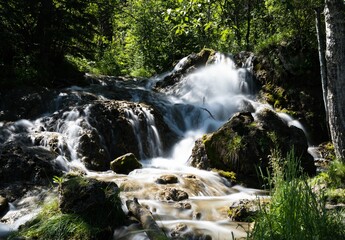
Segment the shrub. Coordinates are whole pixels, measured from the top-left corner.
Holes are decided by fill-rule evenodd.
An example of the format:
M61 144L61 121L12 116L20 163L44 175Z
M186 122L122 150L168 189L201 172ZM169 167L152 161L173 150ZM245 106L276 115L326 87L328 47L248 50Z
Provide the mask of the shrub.
M284 160L277 153L273 154L272 161L273 174L270 180L271 184L274 184L274 188L271 192L271 202L266 208L261 207L260 212L256 220L253 230L250 234L250 238L255 239L282 239L286 240L311 239L345 239L345 229L342 215L338 212L333 212L326 209L326 201L322 194L318 196L314 193L304 177L300 172L299 160L294 155L292 150Z

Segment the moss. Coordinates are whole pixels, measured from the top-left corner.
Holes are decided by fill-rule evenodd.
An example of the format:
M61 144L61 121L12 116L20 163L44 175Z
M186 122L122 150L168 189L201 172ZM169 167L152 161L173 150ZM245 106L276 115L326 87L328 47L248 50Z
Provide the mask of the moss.
M217 172L220 176L225 178L233 182L236 182L236 173L232 171L226 171L217 169L213 169L213 171Z
M239 135L235 135L228 143L227 148L228 152L227 156L229 159L229 161L235 160L236 162L239 158L238 153L243 147L242 145L244 142L242 138L243 137Z
M202 141L205 146L205 144L208 140L209 141L212 135L210 134L204 134L202 137Z
M297 117L298 116L298 112L291 110L289 110L285 108L281 109L280 108L280 112L285 113L293 117Z

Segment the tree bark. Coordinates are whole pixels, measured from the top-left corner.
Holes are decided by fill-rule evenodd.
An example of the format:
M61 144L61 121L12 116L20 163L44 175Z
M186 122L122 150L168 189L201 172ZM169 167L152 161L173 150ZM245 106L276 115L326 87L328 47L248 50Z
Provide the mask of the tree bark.
M344 0L325 0L325 12L326 34L326 50L327 72L327 100L328 120L331 136L335 149L336 157L345 162L345 27Z
M135 198L132 200L128 200L126 201L126 205L128 209L134 216L134 217L140 221L144 230L149 238L149 239L154 240L167 240L168 238L165 234L160 228L154 219L150 211L144 207L139 204L138 200Z
M323 99L326 117L326 123L328 120L327 97L327 71L326 67L325 50L325 44L324 37L321 24L321 14L322 8L318 7L314 9L316 15L315 20L316 30L318 45L319 58L320 68L320 72L322 87ZM328 125L327 127L328 131L328 134L330 134Z

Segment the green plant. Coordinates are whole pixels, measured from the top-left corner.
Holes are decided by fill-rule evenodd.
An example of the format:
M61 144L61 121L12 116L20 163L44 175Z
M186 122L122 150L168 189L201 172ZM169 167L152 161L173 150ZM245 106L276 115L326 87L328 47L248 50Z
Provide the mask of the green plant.
M331 163L327 172L329 176L331 184L331 186L345 188L345 164L342 162L338 160L336 160Z
M58 199L54 198L53 200L43 206L42 210L35 219L27 223L21 228L19 232L9 238L14 239L18 236L22 236L26 238L39 239L93 239L100 231L100 229L92 226L79 216L74 214L62 214L59 208Z
M249 237L253 239L282 239L286 240L311 239L345 239L344 217L338 212L331 212L326 209L326 202L323 194L317 195L315 194L303 175L300 172L299 160L294 155L293 150L287 154L285 159L280 158L277 152L272 159L271 157L273 173L270 180L274 187L271 191L271 203L266 207L261 207L260 212L255 222L254 228Z
M338 189L327 189L325 193L325 196L328 198L326 199L332 203L338 204L341 203L345 203L345 189L341 188L336 188Z
M64 180L63 177L55 176L53 178L53 183L55 183L59 185L60 186Z

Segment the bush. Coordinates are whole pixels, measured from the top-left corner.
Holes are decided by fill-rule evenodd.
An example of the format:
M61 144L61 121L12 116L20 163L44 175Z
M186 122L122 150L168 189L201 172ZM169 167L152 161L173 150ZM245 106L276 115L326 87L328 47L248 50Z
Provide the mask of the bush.
M303 175L300 174L299 160L294 156L293 151L288 153L286 159L281 159L278 153L272 157L273 174L270 182L274 185L274 189L270 191L272 195L271 202L267 208L262 207L255 223L253 230L250 234L251 239L282 239L286 240L311 239L345 239L345 234L344 217L338 212L333 212L326 209L326 201L322 194L318 196L314 193ZM279 162L284 164L276 164Z

